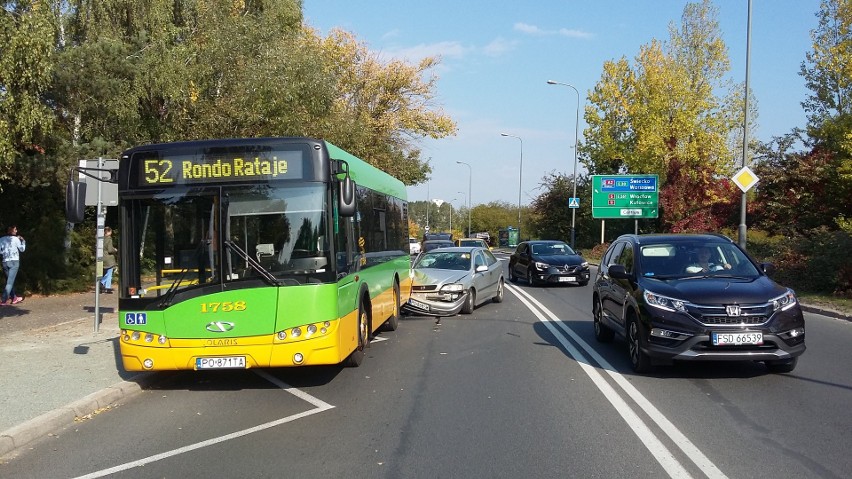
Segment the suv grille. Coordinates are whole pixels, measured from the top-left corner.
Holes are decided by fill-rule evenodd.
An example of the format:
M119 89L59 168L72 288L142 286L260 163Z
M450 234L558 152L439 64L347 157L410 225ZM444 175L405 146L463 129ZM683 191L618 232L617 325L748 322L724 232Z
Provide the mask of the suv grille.
M739 314L729 315L729 306L716 306L689 304L688 309L691 315L700 322L707 326L730 325L730 326L749 325L760 325L766 323L771 318L773 310L772 302L754 305L729 305L737 307L733 310L738 310ZM737 311L730 311L734 313Z

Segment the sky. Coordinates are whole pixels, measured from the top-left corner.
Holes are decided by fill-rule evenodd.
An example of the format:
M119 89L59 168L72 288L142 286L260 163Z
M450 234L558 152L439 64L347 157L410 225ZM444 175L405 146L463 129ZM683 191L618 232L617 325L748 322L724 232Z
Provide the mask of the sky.
M417 1L395 0L303 0L304 21L325 36L333 27L349 31L383 60L404 59L413 63L426 56L440 56L434 105L458 124L457 135L441 139L424 139L417 144L433 169L429 182L408 187L408 201L442 200L458 207L499 201L527 205L542 192L542 179L551 173L572 175L575 168L574 153L575 131L579 129L579 141L583 142L583 111L588 93L600 79L604 62L625 57L632 64L641 47L655 39L667 42L672 22L678 29L686 0L439 0ZM747 46L749 0L715 0L720 28L728 50L731 69L727 78L744 85L748 50L749 84L757 100L757 128L749 131L749 137L764 142L807 124L801 105L809 93L799 72L807 52L811 50L810 32L817 27L819 0L752 0L750 50ZM573 85L580 95L568 86L546 84L548 80ZM577 174L584 174L582 163L576 163Z

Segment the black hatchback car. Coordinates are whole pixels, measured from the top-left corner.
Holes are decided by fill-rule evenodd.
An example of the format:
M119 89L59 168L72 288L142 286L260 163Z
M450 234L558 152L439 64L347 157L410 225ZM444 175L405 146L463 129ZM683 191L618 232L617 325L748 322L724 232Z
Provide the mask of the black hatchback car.
M551 284L574 283L584 287L590 280L589 264L584 258L563 241L551 240L522 241L511 256L509 262L509 281L516 282L520 277L525 279L532 285L553 283Z
M714 234L663 234L657 235L623 235L612 243L603 257L593 287L593 310L595 338L601 342L611 342L616 334L626 339L632 368L637 372L646 372L655 364L669 364L673 361L732 360L762 361L771 372L790 372L795 368L798 358L805 350L805 323L799 303L793 291L772 281L766 274L772 270L771 264L756 262L730 238Z

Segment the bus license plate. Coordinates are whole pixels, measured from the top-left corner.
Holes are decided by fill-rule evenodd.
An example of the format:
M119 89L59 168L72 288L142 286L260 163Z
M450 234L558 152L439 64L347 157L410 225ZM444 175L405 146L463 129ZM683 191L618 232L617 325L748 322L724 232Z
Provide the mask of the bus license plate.
M763 345L763 336L761 332L720 333L718 332L712 332L712 344L715 346L738 345Z
M245 356L228 356L226 357L202 357L196 358L196 370L205 369L246 369L246 360Z

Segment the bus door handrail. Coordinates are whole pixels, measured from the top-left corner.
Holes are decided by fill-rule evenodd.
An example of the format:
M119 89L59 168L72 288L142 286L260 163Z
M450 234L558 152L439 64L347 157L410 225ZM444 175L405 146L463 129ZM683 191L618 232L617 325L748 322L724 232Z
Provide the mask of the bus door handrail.
M225 240L224 245L235 252L263 277L266 280L273 285L277 286L281 286L282 284L274 275L265 268L256 260L249 255L236 244L229 240Z

